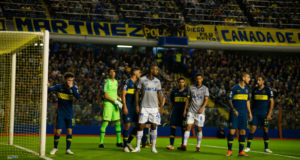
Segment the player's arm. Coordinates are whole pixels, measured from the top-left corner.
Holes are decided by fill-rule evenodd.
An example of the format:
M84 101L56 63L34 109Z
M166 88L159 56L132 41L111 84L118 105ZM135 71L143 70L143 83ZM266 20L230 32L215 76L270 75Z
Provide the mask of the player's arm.
M205 97L204 95L205 99L204 97L204 102L199 111L200 114L203 112L208 103L209 95L209 91L207 87L205 91Z
M139 98L140 93L140 89L138 88L137 87L135 94L136 108L136 112L139 113L139 108L140 110L139 104L139 100L140 96Z
M252 121L252 117L251 106L250 108L251 104L250 106L250 100L248 100L247 103L247 109L249 117L249 121Z
M230 110L235 114L233 115L238 116L238 112L234 107L232 101L234 94L233 96L233 91L231 90L229 97L229 104Z
M186 101L185 100L185 105L183 115L183 117L186 117L187 109L189 105L191 98L191 92L189 88L188 93L188 95Z
M158 92L157 90L159 104L159 112L162 113L164 104L163 98L160 92L162 91L160 89Z
M55 91L59 90L58 89L58 85L50 86L50 83L48 83L48 93Z
M271 120L272 112L272 111L274 107L274 99L272 98L270 98L270 105L269 110L267 116L267 120Z
M170 95L170 100L169 109L169 113L171 113L173 109L174 93L174 91L173 89Z
M73 90L73 94L77 100L78 99L80 98L80 97L78 89L78 87L74 85L71 87L72 92Z
M274 107L274 102L273 93L271 89L269 94L270 100L269 98L270 103L269 106L270 104L268 113L267 116L267 120L271 120L272 112L272 111Z
M128 114L128 108L127 110L126 99L127 89L127 85L126 83L122 92L122 96L123 108L123 114L126 115Z

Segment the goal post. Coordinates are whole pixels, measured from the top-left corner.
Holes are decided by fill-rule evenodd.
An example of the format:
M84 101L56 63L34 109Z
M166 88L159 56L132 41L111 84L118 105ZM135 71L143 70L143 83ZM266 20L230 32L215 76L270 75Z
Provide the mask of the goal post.
M49 48L49 31L39 32L26 32L4 31L0 31L0 159L10 159L14 158L25 159L38 158L38 156L47 159L45 156L46 136L47 99L48 66Z

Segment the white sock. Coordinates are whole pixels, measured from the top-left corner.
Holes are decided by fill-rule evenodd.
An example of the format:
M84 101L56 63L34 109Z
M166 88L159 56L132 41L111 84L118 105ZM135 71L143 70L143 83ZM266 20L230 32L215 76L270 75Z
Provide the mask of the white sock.
M157 129L153 130L151 130L151 134L150 132L151 135L152 141L152 149L155 148L157 136Z
M137 137L137 142L136 147L139 148L140 148L141 140L143 136L143 130L141 131L137 131L137 135L136 139Z
M202 131L200 131L199 133L198 131L197 140L197 147L201 147L200 146L202 139Z
M186 146L187 145L187 141L188 141L190 135L190 131L185 131L184 136L184 141L183 145Z

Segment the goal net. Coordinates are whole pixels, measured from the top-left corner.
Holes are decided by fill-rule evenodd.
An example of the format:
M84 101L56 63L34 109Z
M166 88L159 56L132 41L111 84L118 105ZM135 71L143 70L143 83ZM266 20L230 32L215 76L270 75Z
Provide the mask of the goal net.
M0 159L33 159L43 157L45 154L46 121L47 94L48 58L49 35L48 31L36 33L30 32L23 32L1 31L0 34Z

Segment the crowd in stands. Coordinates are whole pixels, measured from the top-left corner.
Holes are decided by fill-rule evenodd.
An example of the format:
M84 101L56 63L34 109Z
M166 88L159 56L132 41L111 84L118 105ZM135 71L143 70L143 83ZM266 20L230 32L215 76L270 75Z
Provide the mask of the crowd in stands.
M3 16L9 19L11 19L14 17L23 17L42 18L46 18L46 13L45 9L43 5L43 1L37 0L1 0L0 3L0 14L1 18Z
M177 3L180 5L184 15L186 23L193 24L197 24L222 25L235 25L233 26L239 25L239 26L243 25L247 26L247 17L243 15L243 13L239 6L239 5L236 1L236 0L203 0L182 0Z
M196 73L200 73L204 75L204 83L210 90L210 97L214 104L208 107L207 114L207 124L213 126L226 125L225 117L219 114L219 110L210 107L227 109L228 103L228 96L231 88L238 80L239 74L243 71L249 72L252 78L249 87L252 89L256 84L255 78L261 74L267 76L266 85L272 88L275 96L275 105L273 119L270 126L277 128L278 109L280 108L284 111L282 124L288 128L299 128L300 92L300 77L299 56L260 56L216 51L180 49L182 50L169 50L159 51L163 55L159 66L161 75L159 77L162 81L162 85L167 102L165 106L164 115L162 116L163 124L167 124L169 116L168 106L169 102L169 93L176 84L176 78L180 75L185 76L188 83ZM76 79L76 85L80 88L81 98L76 102L75 109L76 117L79 123L99 125L101 118L101 114L103 98L103 81L107 76L107 70L110 66L116 68L116 78L120 85L120 92L122 89L122 85L129 76L131 67L140 67L143 73L147 73L147 68L152 61L157 60L157 56L153 54L152 49L146 49L142 51L136 48L131 51L127 50L121 50L111 47L82 45L52 42L51 47L49 70L49 80L52 85L57 84L62 82L62 74L67 71L75 73ZM49 102L54 103L58 100L54 93L49 96Z
M300 26L300 5L299 1L287 1L281 0L271 1L265 0L261 1L257 0L243 0L246 5L247 10L253 18L254 24L261 27L265 27L286 28L299 28Z
M52 18L58 18L74 20L96 21L100 21L117 22L119 18L115 10L111 0L71 0L73 1L65 0L45 0L49 7L49 11Z
M129 0L48 0L4 0L0 2L0 15L10 19L14 17L49 18L91 21L117 22L147 24L161 24L170 25L197 24L220 25L245 26L254 26L280 28L300 28L300 5L299 1L290 1L278 0L274 1L266 0L261 1L259 0L145 0L141 1Z

